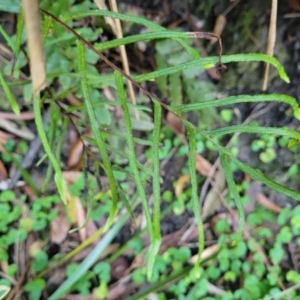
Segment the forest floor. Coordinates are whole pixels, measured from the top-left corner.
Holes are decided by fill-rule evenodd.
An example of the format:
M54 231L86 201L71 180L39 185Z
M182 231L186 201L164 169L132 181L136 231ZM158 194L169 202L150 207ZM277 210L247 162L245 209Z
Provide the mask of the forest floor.
M55 181L51 178L39 201L35 202L36 196L32 186L24 183L29 178L40 192L47 177L48 162L37 163L45 156L36 131L31 103L25 99L28 94L25 88L15 84L13 92L21 107L21 118L17 119L10 114L10 105L4 99L4 93L0 89L0 152L0 181L1 185L0 208L0 268L0 286L9 282L11 289L8 299L47 299L74 270L78 263L90 254L100 239L70 258L66 265L59 259L79 246L104 225L107 214L98 210L100 201L92 205L91 220L85 221L90 206L71 197L75 202L65 210L64 206L51 198L56 192ZM272 1L236 1L236 5L232 6L233 1L194 1L135 1L127 0L119 2L119 13L142 16L167 28L190 32L199 31L212 32L220 14L224 14L222 33L223 55L243 53L266 53ZM110 271L109 279L102 279L108 274L94 268L92 273L87 272L82 280L62 299L77 300L88 300L99 299L99 293L107 294L107 299L134 299L135 293L147 290L152 291L159 290L162 294L153 299L181 299L189 292L170 289L172 280L157 290L152 283L139 281L138 277L146 274L134 272L144 266L142 251L147 248L148 236L142 234L143 214L138 206L134 213L135 222L127 222L106 249L102 263L106 263ZM198 254L197 229L193 221L194 213L187 203L190 196L186 147L180 140L183 129L178 127L178 122L164 110L162 124L161 174L163 179L161 194L164 201L161 207L164 215L161 221L162 250L189 248L192 256ZM271 190L240 171L235 171L234 178L242 196L250 201L244 206L246 217L261 218L248 230L255 236L257 227L267 228L272 233L263 242L257 237L262 252L268 256L266 266L267 270L280 266L281 272L275 280L282 291L291 286L283 277L291 270L300 271L300 255L297 249L298 232L293 232L294 236L282 248L286 255L276 264L272 256L273 244L282 224L276 218L286 209L293 211L297 206L297 201L287 196ZM169 103L176 99L184 104L192 98L195 103L200 95L202 100L219 99L229 96L261 94L264 66L261 62L229 63L225 72L217 73L215 68L198 74L180 75L177 80L179 95L174 95L169 85L163 90L158 82L144 82L144 87ZM288 148L285 140L276 136L252 134L241 134L235 139L223 138L222 145L231 142L240 160L260 170L271 179L289 188L300 192L300 148L292 151ZM300 94L300 18L297 13L297 1L279 1L277 20L277 31L274 55L284 67L290 79L289 84L282 81L274 68L270 69L268 89L262 93L286 94L296 98L299 104ZM226 192L224 175L217 171L214 182L205 180L218 158L218 153L205 141L200 139L198 146L203 148L197 157L200 161L197 168L201 203L203 210L206 247L211 252L222 232L231 233L237 230L236 215L220 202L221 194L214 189ZM186 117L195 124L201 123L204 129L213 129L224 125L243 124L252 121L261 126L272 127L285 127L299 131L300 125L286 103L242 103L206 111L202 114L190 113ZM160 61L173 65L187 59L171 42L163 40L159 42L144 42L126 46L131 74L142 74L157 70ZM86 168L89 173L99 177L98 186L94 189L102 200L110 198L109 191L100 188L107 185L107 179L103 172L98 174L93 162L84 162L77 129L69 126L60 154L64 175L73 184L79 178L76 174ZM222 269L220 274L210 278L207 295L208 299L224 299L226 292L241 290L245 280L225 278L231 274L222 263L217 262L213 267ZM145 113L141 121L135 124L134 138L147 139L151 131L152 114ZM208 40L199 39L192 42L202 56L218 56L219 45ZM0 23L8 34L12 36L16 33L17 20L16 13L0 12ZM110 107L104 116L111 122L109 130L122 127L122 115L119 109ZM6 70L8 63L12 58L4 38L0 36L1 69ZM84 114L74 115L81 135L89 136L89 131ZM145 27L123 23L123 36L142 33ZM119 51L106 49L105 55L118 66L122 66ZM138 144L135 150L143 165L147 163L147 146ZM97 28L97 22L93 19L74 23L74 28ZM66 96L66 103L73 105L81 104L80 96L74 92ZM94 65L101 75L111 73L104 62L95 60ZM21 79L28 84L29 66L27 62L21 69ZM139 104L144 105L151 111L153 104L136 90L139 95ZM102 40L113 38L112 30L104 26L101 35ZM23 234L18 228L31 228L34 219L35 230L28 230L19 244L13 242ZM248 245L244 260L251 264L255 260ZM58 77L50 83L54 90L65 85ZM228 229L218 228L219 220L231 219ZM101 92L109 101L112 94L110 87L104 86ZM128 161L113 157L115 163L119 163L120 168L128 168ZM119 149L126 146L112 137L109 144ZM130 191L134 189L131 182L120 175L120 180ZM14 219L13 210L14 205L22 207L14 213L24 222L22 226ZM160 271L157 282L161 282L171 274ZM50 103L43 117L47 128L47 111L56 112ZM1 222L1 217L5 219L6 209L14 222ZM61 261L54 272L48 268L54 262ZM6 248L1 243L1 233L4 241L12 240ZM146 189L150 198L152 192L150 184ZM170 202L181 199L170 209ZM269 278L266 271L260 278ZM184 268L188 264L185 260L180 267ZM56 212L54 216L50 212L54 207ZM99 286L104 280L108 286ZM203 299L192 295L190 299ZM269 217L263 220L262 213ZM40 258L33 253L42 253ZM28 159L27 153L33 154ZM82 195L86 192L83 186Z

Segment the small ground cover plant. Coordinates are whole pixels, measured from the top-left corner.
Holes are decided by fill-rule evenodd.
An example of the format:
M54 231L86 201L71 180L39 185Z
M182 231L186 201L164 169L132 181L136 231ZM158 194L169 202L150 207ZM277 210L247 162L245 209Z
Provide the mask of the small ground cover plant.
M216 87L198 78L200 74L214 66L221 73L227 64L269 63L277 69L279 77L286 82L290 81L282 65L273 57L259 53L222 55L222 41L218 39L220 51L217 56L201 57L193 43L193 39L217 37L213 33L173 31L141 17L98 9L96 4L86 1L79 3L67 0L55 3L45 0L38 4L35 14L33 9L26 10L27 1L11 6L11 11L17 14L16 33L11 36L1 27L3 37L14 58L0 73L0 83L14 113L18 115L28 107L33 110L33 134L43 151L35 150L35 159L31 159L29 172L22 158L33 149L34 139L29 135L30 144L9 137L2 150L2 163L15 166L29 189L21 190L9 185L0 193L0 252L1 268L0 297L14 297L19 292L29 299L61 299L67 294L77 293L83 297L92 294L97 299L105 299L118 292L118 285L124 278L129 287L125 299L144 299L151 293L156 293L158 299L274 299L298 299L296 290L299 280L296 270L288 267L287 247L299 247L299 205L289 209L277 206L255 188L258 184L296 200L300 200L300 193L277 181L241 160L237 141L240 134L256 134L251 146L253 151L259 151L260 162L267 164L276 159L275 140L280 139L280 145L295 154L299 146L300 136L298 131L283 127L264 127L255 122L233 123L234 112L230 107L242 103L283 103L289 106L294 119L300 119L300 108L295 98L282 93L226 96L217 99ZM106 54L118 47L147 41L154 43L156 70L131 74L122 70L113 58ZM146 28L144 33L103 41L99 39L109 21L119 20ZM178 230L164 235L163 221L170 214L179 224L184 215L189 216ZM177 165L182 157L183 165L176 175L166 171L174 158ZM130 88L125 87L126 81L134 85L138 104L129 102ZM145 83L156 80L160 95L149 90ZM288 176L297 176L299 171L296 163L288 169ZM22 86L22 101L18 100L13 91L15 86ZM34 168L44 169L42 181L32 173ZM214 166L203 156L208 151L216 162ZM15 250L20 257L20 244L23 248L23 262L13 256ZM126 228L128 235L125 241L120 242L122 228ZM246 174L239 183L235 175L241 171ZM32 29L31 20L42 23ZM50 251L52 244L59 245L59 250ZM228 145L224 142L228 136L234 136ZM29 48L32 41L36 42L35 48ZM208 185L212 186L211 191L205 192ZM31 75L29 79L27 56ZM66 141L72 141L71 147Z

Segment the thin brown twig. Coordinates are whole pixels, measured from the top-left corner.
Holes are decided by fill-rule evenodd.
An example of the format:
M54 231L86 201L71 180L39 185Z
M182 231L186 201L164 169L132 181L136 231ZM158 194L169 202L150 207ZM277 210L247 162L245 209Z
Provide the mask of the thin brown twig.
M15 115L14 113L4 112L0 112L0 117L1 119L14 120L33 120L34 118L34 113L32 112L24 112L19 114L21 115Z
M29 270L30 264L30 263L31 262L27 261L25 268L13 290L11 290L6 300L13 300L15 296L21 289L22 285L25 280L27 274Z
M283 290L283 291L280 292L271 296L263 298L265 299L263 300L270 300L283 299L285 298L280 298L280 297L285 295L292 291L294 291L298 289L300 289L300 284L297 284L293 286ZM287 295L289 298L290 300L290 297L291 296Z
M126 50L125 45L120 45L122 46L119 46L121 57L122 62L125 73L129 74L130 76L130 71L129 67L128 58ZM132 103L135 105L137 104L132 82L128 80L127 81L128 92ZM119 19L115 19L116 35L118 39L124 38L123 37L123 35L120 21ZM118 12L118 8L117 5L116 0L110 0L110 6L112 11L114 12ZM140 120L139 112L138 112L137 108L134 109L135 115L137 120Z
M217 39L218 41L220 50L219 51L219 67L224 68L224 66L222 63L222 55L223 51L222 40L218 35L211 32L186 32L186 34L195 38L213 39Z
M226 16L240 1L241 0L236 0L224 11L223 15Z
M287 13L289 14L284 14L283 17L286 18L299 18L300 17L300 13Z
M272 0L271 14L270 19L269 32L268 37L268 41L266 53L268 55L273 56L276 39L276 28L277 16L277 12L278 0ZM267 89L268 83L268 79L270 64L266 62L264 73L262 87L262 91L266 91Z
M0 272L0 276L6 279L12 283L14 285L18 284L17 283L17 281L12 277L11 277L5 273L1 271Z
M29 56L30 69L32 81L32 85L34 96L38 95L40 91L46 87L46 71L44 55L43 49L43 45L41 31L41 25L39 7L39 1L35 0L23 0L22 4L24 12L24 17L25 25L27 36L27 41Z

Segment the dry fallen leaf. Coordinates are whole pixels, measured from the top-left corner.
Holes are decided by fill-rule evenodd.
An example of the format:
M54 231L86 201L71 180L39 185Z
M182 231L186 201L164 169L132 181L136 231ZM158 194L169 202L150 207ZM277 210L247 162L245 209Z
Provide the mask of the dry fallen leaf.
M181 120L175 115L171 112L169 111L167 114L166 119L169 127L177 134L181 134L185 133L185 129L184 125L183 125Z
M180 238L180 245L185 245L185 244L190 242L190 241L198 238L199 234L198 224L194 221L191 225L187 230L186 229L184 233ZM204 226L205 228L205 225Z
M79 197L74 197L75 201L76 211L76 215L77 225L79 229L79 233L81 241L85 241L87 237L86 224L85 225L86 219L86 215L80 200Z
M249 187L246 192L246 194L249 198L249 202L244 206L244 210L246 215L250 213L255 209L255 205L257 200L257 197L261 190L261 183L257 181L252 181L249 186Z
M220 37L222 34L226 24L226 16L223 14L221 14L217 17L214 28L213 33ZM217 38L213 38L212 40L211 38L211 44L213 44L219 40Z
M216 245L213 245L203 250L205 251L202 252L201 259L203 260L209 257L214 255L219 249L219 247L216 243ZM189 259L189 263L194 264L197 262L198 258L198 256L200 255L196 254Z
M111 288L110 289L107 296L107 300L113 300L124 299L124 297L128 296L132 293L133 293L136 288L137 284L133 283L124 283L123 280L121 282L116 285L115 285Z
M184 175L180 176L177 182L175 189L175 193L176 197L179 197L182 193L182 192L184 189L186 185L190 180L190 176L188 175Z
M257 201L258 203L271 211L275 212L276 213L280 213L282 210L282 208L275 204L267 197L264 194L260 193L257 196Z
M7 171L2 161L0 159L0 181L6 180L8 177Z
M72 137L72 141L71 145L72 145L69 153L67 165L70 170L72 168L78 170L82 169L82 157L84 146L88 144L86 141L82 142L78 137L76 133L78 133L75 131L70 129L68 133L71 139L71 135ZM89 137L91 133L90 130L86 130L83 135L84 136Z
M215 179L215 183L207 195L204 201L204 204L202 212L202 217L204 218L208 216L213 213L220 204L220 194L224 191L226 184L225 176L222 168L220 166L219 169L216 173Z
M6 275L9 271L9 265L7 261L1 261L0 263L0 267L3 273L4 272Z
M79 138L71 147L68 157L67 166L70 169L75 167L78 166L79 162L81 161L83 150L83 144L81 140Z
M1 119L16 120L33 120L34 118L35 117L33 112L23 112L19 114L21 115L17 115L13 113L5 112L0 112L0 117Z
M119 257L111 263L111 276L115 279L119 280L120 279L123 277L126 270L129 267L129 263L128 259L125 258L127 257L121 256Z
M28 199L36 199L37 195L36 194L32 189L31 187L25 184L25 183L24 181L22 185L21 184L22 182L18 181L16 185L16 186L21 185L22 187L22 189L25 195L26 195L30 198Z
M71 105L76 106L80 105L83 103L72 93L70 93L66 98L69 102Z
M63 174L63 178L69 183L73 183L77 181L80 176L81 176L82 172L76 171L63 171L62 174Z
M67 236L71 226L64 211L64 205L60 204L58 204L55 208L58 213L57 217L51 222L50 227L50 240L55 243L60 244L64 241Z
M24 139L31 140L35 139L35 135L32 131L25 127L21 128L17 126L14 122L4 119L0 119L0 127L13 134Z
M139 268L145 265L145 256L147 253L148 249L146 248L144 248L139 254L135 256L133 261L129 268L124 272L124 274L128 274L134 269Z
M204 176L208 176L211 170L212 166L212 164L202 156L199 154L197 154L196 157L196 169L200 174Z

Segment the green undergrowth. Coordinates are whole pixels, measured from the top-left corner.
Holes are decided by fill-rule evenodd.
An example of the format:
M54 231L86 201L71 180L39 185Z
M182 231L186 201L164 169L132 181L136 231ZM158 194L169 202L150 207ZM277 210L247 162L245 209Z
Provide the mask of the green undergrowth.
M16 64L8 63L0 76L0 83L13 111L17 114L24 108L17 101L13 92L15 84L23 87L23 98L26 105L33 106L37 131L46 154L40 161L48 164L46 183L54 179L58 193L45 198L30 176L19 164L24 180L37 191L38 197L30 209L30 216L18 221L23 215L21 207L26 207L26 199L21 196L17 202L13 191L1 192L2 234L0 241L1 261L9 262L9 247L17 241L24 242L31 231L45 232L57 212L45 213L60 201L67 203L66 185L62 173L62 148L70 121L70 114L80 114L80 120L74 122L80 132L88 128L92 131L91 137L81 136L82 141L88 142L98 151L97 160L86 147L84 155L86 161L93 161L96 178L105 175L109 187L108 191L97 190L98 181L85 177L72 187L72 194L81 196L90 217L96 219L104 215L108 216L106 223L97 233L103 238L80 264L70 264L67 269L67 278L48 300L59 299L70 290L86 295L90 292L91 281L96 280L98 286L94 293L101 296L106 295L110 277L109 259L99 263L98 259L129 218L134 223L134 209L140 202L146 221L146 230L150 239L150 246L147 252L147 265L132 272L132 282L139 284L149 282L148 287L129 299L139 299L151 292L167 286L165 292L159 292L159 299L167 299L166 294L171 293L177 299L208 299L210 284L218 285L222 280L225 294L213 299L272 299L272 295L280 294L282 287L279 282L298 284L300 280L295 272L284 272L280 267L286 245L293 240L298 243L299 227L297 207L293 210L283 210L277 218L260 207L245 218L244 207L247 203L239 186L235 182L233 172L240 170L269 188L299 201L300 193L275 181L259 170L239 160L235 146L227 148L222 141L222 137L239 133L257 134L261 136L251 144L254 151L261 151L260 156L262 163L268 163L277 158L273 148L275 136L282 138L282 146L292 149L299 147L300 132L286 128L266 128L254 123L243 125L231 125L232 113L228 106L248 102L275 102L289 105L295 118L300 119L300 109L296 100L289 95L269 94L229 96L216 100L216 91L211 84L197 79L200 73L221 62L219 56L202 58L193 45L191 35L180 31L171 31L144 18L99 10L89 2L76 4L69 0L60 2L41 1L42 29L47 73L48 95L33 100L30 81L19 79L20 70L28 64L25 54L19 48L26 40L23 25L23 14L19 14L16 34L11 37L4 34L7 44L16 57ZM160 254L161 237L162 201L168 198L160 186L164 179L160 175L161 162L176 143L183 155L188 155L188 164L184 171L190 176L190 186L184 196L183 210L188 209L193 212L198 229L197 259L193 266L187 263L193 254L188 247L172 248ZM226 219L219 220L216 225L219 249L212 259L200 260L205 247L205 236L199 200L199 177L195 169L197 153L201 153L200 147L214 151L220 158L220 163L225 175L228 188L227 203L238 212L238 228L233 234ZM122 45L152 40L155 45L156 51L157 70L144 74L126 75L103 55L102 51ZM94 31L91 27L79 28L75 26L75 21L94 16L96 24L103 24L103 17L119 19L130 24L139 24L147 28L145 33L95 44L103 30L99 25ZM31 278L24 287L30 299L39 299L46 284L44 275L57 265L61 265L68 258L58 257L49 260L46 251L40 250L31 260ZM289 83L289 79L282 66L275 58L256 53L222 55L221 63L230 65L231 63L248 64L255 62L269 63L276 68L281 79ZM186 129L187 144L162 138L166 130L161 121L163 109L176 114ZM263 256L256 245L264 246L264 237L270 238L271 231L261 225L270 220L282 227L275 237L274 245L268 247L271 268L265 269ZM127 79L144 94L138 97L138 106L131 105L124 83ZM157 82L163 97L171 99L169 105L145 89L141 83L153 80ZM140 237L136 235L114 255L115 259L130 246L137 255L142 251ZM72 92L81 100L83 105L64 107L58 103ZM253 237L245 241L243 234L245 221L253 227ZM99 59L107 63L112 69L100 74L96 66ZM114 118L111 107L120 109L123 113L122 127ZM43 124L43 106L49 106L50 116L49 127ZM195 112L202 121L198 124L188 121L188 112ZM103 88L111 88L116 100L107 99L103 92ZM136 145L142 145L146 148L145 157L137 157ZM16 273L16 265L9 263L9 276L13 277ZM134 135L135 129L145 131L143 140ZM299 173L296 163L289 176L295 176ZM6 163L13 162L7 145ZM149 184L154 207L149 207ZM7 279L3 279L0 286L12 285ZM6 80L12 69L15 80ZM249 262L249 253L254 255L253 263ZM89 193L83 192L86 188L78 189L87 184ZM167 210L176 210L170 202ZM217 123L220 127L212 130L212 125ZM54 82L59 82L59 89L54 88ZM245 277L244 282L239 281L241 276ZM218 116L218 106L222 109ZM175 279L177 284L169 284Z

